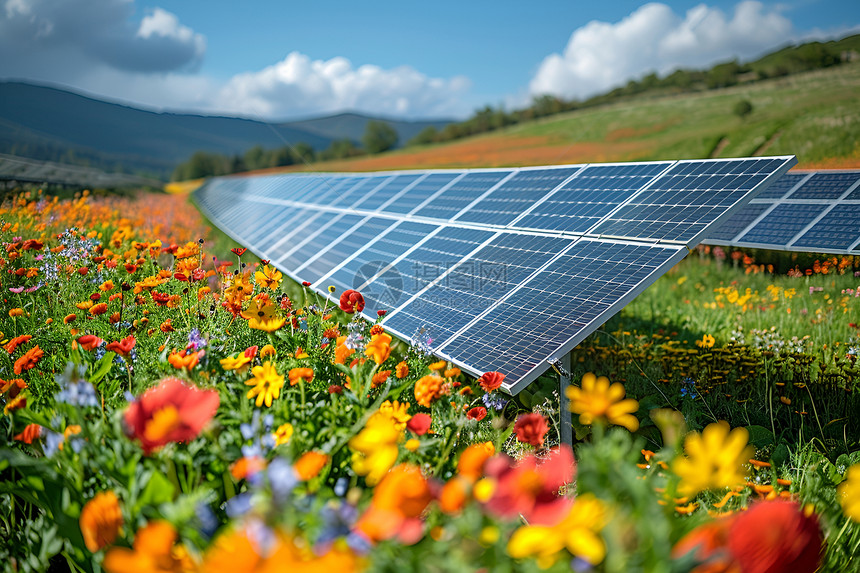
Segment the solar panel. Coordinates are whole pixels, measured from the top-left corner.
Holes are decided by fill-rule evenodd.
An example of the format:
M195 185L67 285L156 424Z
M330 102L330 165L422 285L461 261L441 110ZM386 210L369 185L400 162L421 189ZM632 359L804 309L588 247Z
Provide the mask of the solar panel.
M857 244L860 240L860 171L819 171L786 174L770 187L738 211L734 216L719 227L711 231L705 243L716 245L841 254L858 253Z
M494 369L505 373L505 390L516 393L619 310L686 254L716 224L726 222L743 231L751 224L783 214L761 200L749 214L738 209L781 176L795 161L793 157L457 170L440 170L360 174L303 174L213 179L194 194L202 210L222 229L298 281L311 281L316 292L336 300L345 289L359 289L366 301L365 315L373 321L377 310L387 310L385 329L406 340L422 330L433 340L431 351L475 375ZM848 226L856 210L828 211L824 193L807 200L808 218L782 221L771 231L813 238L823 229ZM779 196L797 192L797 182L781 190ZM832 190L844 182L830 182Z

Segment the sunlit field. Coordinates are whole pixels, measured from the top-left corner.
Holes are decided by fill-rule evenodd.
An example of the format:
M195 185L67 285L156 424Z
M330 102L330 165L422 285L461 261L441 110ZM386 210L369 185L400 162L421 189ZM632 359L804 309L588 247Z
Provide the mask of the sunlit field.
M503 374L491 371L474 380L452 364L436 360L426 340L398 341L386 332L384 309L365 308L360 291L337 293L333 304L210 228L184 194L146 194L123 198L85 194L63 200L32 193L6 197L0 208L2 314L0 318L0 560L7 571L291 571L635 571L710 572L847 571L860 557L860 364L860 259L700 247L573 351L566 397L573 419L573 446L561 443L558 377L552 370L515 398L500 392Z

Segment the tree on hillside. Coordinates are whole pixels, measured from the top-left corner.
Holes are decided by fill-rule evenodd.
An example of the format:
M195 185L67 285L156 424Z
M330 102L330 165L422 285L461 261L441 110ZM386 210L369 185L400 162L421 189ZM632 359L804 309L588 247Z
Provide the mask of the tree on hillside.
M733 113L742 119L744 119L753 112L753 107L751 103L747 100L741 100L735 104L733 109Z
M372 154L384 152L394 147L398 141L398 135L395 129L389 124L385 122L376 120L372 120L367 123L364 134L362 137L362 143L366 151Z
M437 128L431 125L426 127L407 142L407 146L430 144L438 140L439 133Z

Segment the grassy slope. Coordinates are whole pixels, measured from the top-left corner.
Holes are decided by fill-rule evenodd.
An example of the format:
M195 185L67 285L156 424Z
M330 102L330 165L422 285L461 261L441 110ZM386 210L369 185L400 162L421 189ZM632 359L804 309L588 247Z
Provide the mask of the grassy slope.
M575 111L452 143L413 148L370 157L308 165L314 171L353 171L445 167L525 165L791 154L798 155L800 168L860 168L860 62L837 67L741 86L699 93L636 99L599 108ZM755 109L744 121L733 114L734 104L743 99L749 100Z

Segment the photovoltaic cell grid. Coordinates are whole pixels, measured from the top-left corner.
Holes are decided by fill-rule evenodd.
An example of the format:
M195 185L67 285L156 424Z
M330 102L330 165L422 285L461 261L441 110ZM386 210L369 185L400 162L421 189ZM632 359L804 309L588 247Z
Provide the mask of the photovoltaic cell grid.
M711 231L705 243L715 245L840 254L860 254L860 171L817 171L788 173L742 208L721 226Z
M775 181L795 162L794 157L770 158L360 174L307 174L213 179L194 194L203 211L231 236L299 281L311 281L318 292L335 300L344 289L360 289L367 304L365 313L373 320L377 309L387 309L386 329L406 340L422 330L432 339L431 350L476 376L491 369L506 373L505 390L516 393L603 323L686 254L715 221L734 222L740 206ZM846 226L857 210L833 212L832 224ZM772 206L768 205L750 219L757 219ZM796 189L794 184L780 191L783 195ZM328 294L327 285L335 285L336 295Z

